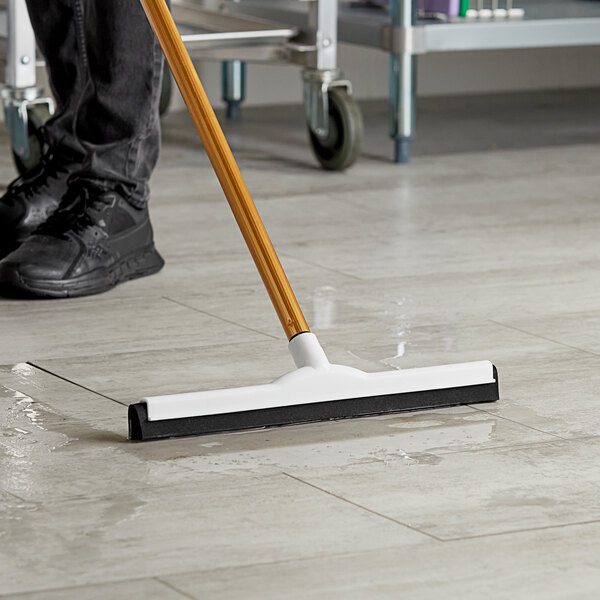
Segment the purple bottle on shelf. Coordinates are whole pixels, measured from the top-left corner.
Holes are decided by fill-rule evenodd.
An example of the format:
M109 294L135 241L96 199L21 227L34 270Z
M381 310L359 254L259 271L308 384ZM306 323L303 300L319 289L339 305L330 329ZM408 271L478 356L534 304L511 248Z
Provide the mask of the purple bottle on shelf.
M424 0L424 10L428 13L440 13L445 14L451 17L455 17L459 15L460 4L460 0Z

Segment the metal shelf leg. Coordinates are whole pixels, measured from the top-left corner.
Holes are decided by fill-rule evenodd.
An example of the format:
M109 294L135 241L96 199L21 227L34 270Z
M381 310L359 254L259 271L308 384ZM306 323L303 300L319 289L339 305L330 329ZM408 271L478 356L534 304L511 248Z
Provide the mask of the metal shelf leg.
M391 52L390 58L389 106L390 114L390 134L394 142L394 163L408 163L410 159L410 146L414 135L415 123L416 81L416 57L412 54L405 52ZM415 24L417 12L417 0L390 0L389 9L393 27L410 28Z
M410 147L411 141L409 138L399 137L394 137L394 162L398 164L405 164L410 162Z
M34 33L30 23L26 5L24 0L10 0L7 4L7 35L8 39L5 78L5 86L2 95L6 123L11 137L11 145L16 155L25 160L29 158L28 121L27 105L38 98L40 92L36 86L36 49Z
M222 61L222 98L226 105L226 118L230 120L237 121L241 120L241 105L245 98L245 90L246 68L245 63L239 60Z

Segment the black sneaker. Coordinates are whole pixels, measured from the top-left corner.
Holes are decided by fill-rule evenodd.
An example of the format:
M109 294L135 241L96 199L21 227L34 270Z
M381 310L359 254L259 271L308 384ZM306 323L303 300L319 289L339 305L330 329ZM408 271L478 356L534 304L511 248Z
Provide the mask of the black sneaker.
M147 208L135 208L117 192L86 181L74 181L71 186L60 208L32 235L16 250L0 261L0 290L9 296L52 298L84 296L104 292L122 282L158 272L165 263L154 246L152 229Z
M0 259L15 249L57 210L68 188L67 181L70 175L81 168L81 157L62 149L55 148L46 153L38 166L9 185L5 194L0 200Z

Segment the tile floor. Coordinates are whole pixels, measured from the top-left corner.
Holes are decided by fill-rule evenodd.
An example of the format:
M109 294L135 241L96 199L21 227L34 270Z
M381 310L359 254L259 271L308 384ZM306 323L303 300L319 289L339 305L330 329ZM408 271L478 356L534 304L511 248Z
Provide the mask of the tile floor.
M361 162L346 174L325 173L316 168L306 144L300 109L249 110L243 123L226 125L231 143L303 307L332 360L373 371L488 358L496 363L501 376L501 400L495 405L469 406L428 412L142 444L127 442L126 405L145 395L265 382L292 368L284 338L186 114L167 114L164 123L164 152L153 182L152 208L158 244L168 263L163 272L96 298L44 302L0 301L0 597L31 600L148 599L397 599L596 599L600 597L600 153L599 91L421 101L414 162L401 167L390 164L384 104L365 105L368 134ZM6 151L0 158L0 183L7 184L14 174Z

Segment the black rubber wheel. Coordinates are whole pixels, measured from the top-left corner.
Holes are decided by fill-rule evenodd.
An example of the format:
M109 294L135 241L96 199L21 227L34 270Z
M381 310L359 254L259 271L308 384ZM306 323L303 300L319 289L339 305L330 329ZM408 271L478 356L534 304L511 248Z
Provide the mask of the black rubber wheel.
M344 170L351 166L357 159L360 154L364 130L361 111L354 99L342 87L333 87L328 91L329 105L329 135L325 138L318 137L309 127L310 143L317 159L323 168L327 170Z
M161 116L165 114L169 109L172 97L172 91L173 85L172 76L170 70L165 63L162 79L162 84L160 97L159 104L159 115Z
M44 140L41 127L47 122L51 115L48 104L39 103L41 104L33 104L28 107L28 135L29 155L26 160L12 151L14 163L19 174L22 175L34 169L39 163L41 159L43 151Z

